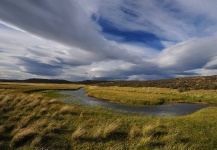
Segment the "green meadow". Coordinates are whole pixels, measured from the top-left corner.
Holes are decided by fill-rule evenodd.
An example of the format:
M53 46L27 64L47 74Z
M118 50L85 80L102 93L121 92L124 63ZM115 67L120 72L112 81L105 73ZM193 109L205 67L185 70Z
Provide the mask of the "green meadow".
M86 91L88 95L94 97L112 102L117 103L132 105L136 105L140 106L147 105L159 105L165 103L183 102L188 103L204 103L217 104L217 90L202 90L204 89L196 90L189 90L184 92L180 92L176 89L165 88L151 87L126 87L110 86L106 87L98 86L88 86L85 91Z
M217 149L217 107L209 107L186 116L174 117L161 117L141 116L119 113L112 110L107 110L96 107L80 106L75 104L69 105L63 103L57 99L69 97L66 95L60 95L55 91L64 90L75 90L84 86L87 93L92 96L118 103L122 103L132 105L153 105L171 102L216 103L216 94L215 90L193 90L182 92L172 89L150 87L142 88L118 87L106 87L90 86L71 84L45 84L11 83L0 83L0 149L11 150L17 149L18 150L28 149L41 150L47 149L59 150L74 150L89 149L122 150L126 149L133 150L148 150L152 149L157 150L210 150Z

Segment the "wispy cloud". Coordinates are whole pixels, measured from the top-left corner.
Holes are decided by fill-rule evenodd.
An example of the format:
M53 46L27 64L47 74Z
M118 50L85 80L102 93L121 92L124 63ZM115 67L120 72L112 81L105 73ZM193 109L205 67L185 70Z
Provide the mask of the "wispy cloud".
M77 1L73 0L57 1L59 0L39 0L35 1L23 0L18 1L8 0L2 0L0 7L0 62L1 78L27 78L31 77L62 78L70 80L99 79L124 79L128 80L139 79L155 79L180 76L201 75L209 75L217 73L217 53L215 49L217 37L217 23L216 2L210 0L206 1L200 0L196 1L178 0L151 0L134 1L128 0L94 0L90 1L84 0Z
M154 34L158 37L171 41L184 41L189 39L192 37L199 36L210 33L209 30L210 26L215 25L216 21L216 17L215 5L211 1L207 2L203 1L183 1L179 0L173 1L163 1L159 2L158 0L146 1L148 0L138 1L132 1L128 0L124 1L120 0L107 0L101 4L102 6L100 10L100 16L107 19L109 21L115 26L120 29L128 31L143 31L148 32ZM200 32L197 31L200 30Z
M199 38L180 43L176 45L161 52L161 54L157 57L155 61L159 64L159 67L164 68L170 69L183 71L185 70L198 69L203 67L209 62L216 58L217 52L215 46L216 48L216 43L217 37L210 37L208 38Z
M100 28L97 24L93 23L87 11L80 4L84 4L75 0L62 2L63 1L53 1L49 0L45 2L41 0L37 1L31 1L25 0L19 1L14 1L2 0L1 3L0 17L2 21L15 25L19 28L28 32L30 32L38 36L58 42L69 46L76 49L93 53L96 55L98 55L97 58L102 60L107 58L128 59L132 58L130 54L129 56L124 50L114 46L102 36L98 32L99 28ZM117 51L125 56L118 54Z

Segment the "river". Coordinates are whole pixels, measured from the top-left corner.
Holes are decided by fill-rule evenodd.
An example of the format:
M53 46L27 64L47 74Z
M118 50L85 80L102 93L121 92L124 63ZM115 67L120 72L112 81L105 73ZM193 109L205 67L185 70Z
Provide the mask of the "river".
M212 105L206 104L199 104L179 103L173 103L160 105L154 106L132 106L121 104L114 103L103 100L98 99L96 98L90 97L85 93L83 88L82 88L78 90L68 91L61 91L58 93L62 94L66 94L71 96L71 99L70 99L64 102L69 103L77 103L88 106L99 106L105 108L113 109L121 112L134 113L143 114L141 115L160 116L181 116L185 115L190 114L199 110L206 107L210 106Z

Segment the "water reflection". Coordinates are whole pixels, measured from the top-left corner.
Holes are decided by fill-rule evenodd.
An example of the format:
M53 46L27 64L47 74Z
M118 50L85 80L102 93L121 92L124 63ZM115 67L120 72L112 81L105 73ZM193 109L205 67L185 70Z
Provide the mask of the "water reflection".
M132 106L120 104L113 103L95 98L89 97L84 91L84 89L78 89L80 90L70 91L62 91L58 93L62 94L66 94L76 98L77 99L72 98L71 101L75 101L83 105L94 106L99 106L101 107L114 109L118 111L126 112L143 114L147 115L156 116L180 116L190 114L196 111L206 107L211 106L207 104L198 104L178 103L166 104L155 106ZM68 103L71 103L69 100Z

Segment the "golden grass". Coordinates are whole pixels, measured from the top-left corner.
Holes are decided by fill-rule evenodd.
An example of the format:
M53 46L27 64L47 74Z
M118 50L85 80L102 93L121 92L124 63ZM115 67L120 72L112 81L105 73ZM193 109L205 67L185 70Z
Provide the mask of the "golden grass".
M4 134L5 130L5 127L2 125L0 125L0 135Z
M19 147L27 143L27 142L31 142L39 133L33 128L23 128L25 129L21 129L18 133L14 135L11 141L11 147L13 147L14 148Z
M64 114L69 114L73 112L74 107L72 106L65 106L61 108L59 112L59 113Z
M192 90L184 92L179 92L178 90L174 89L165 88L145 87L134 88L128 87L107 87L89 86L85 90L89 96L95 97L100 99L107 100L112 102L125 104L134 105L157 105L162 104L168 102L179 102L198 103L217 103L217 91L215 90Z
M120 119L116 119L118 120L115 120L111 122L109 122L105 124L102 126L100 127L103 128L102 133L103 138L105 138L109 136L109 134L115 133L115 131L116 131L120 128L121 124L122 124Z
M116 134L120 128L122 124L120 119L118 119L107 121L97 123L93 122L96 121L93 119L89 119L91 120L88 120L84 123L78 126L76 129L72 134L71 138L73 141L76 140L82 140L93 139L97 140L101 139L106 139Z
M208 150L217 148L217 107L208 107L188 116L160 118L157 117L143 116L144 117L119 114L110 110L104 110L97 108L89 108L73 105L73 106L64 104L53 98L44 97L41 93L24 93L25 89L21 90L17 89L4 89L0 91L0 149L118 149L157 149L161 150L174 149L199 149ZM167 89L161 90L159 89L154 92L166 93ZM126 89L124 90L130 90L136 93L135 89ZM138 88L138 91L145 92ZM27 89L33 89L31 86ZM153 91L150 88L149 93ZM171 91L176 93L178 91Z
M79 126L73 133L71 137L72 141L73 140L79 139L83 137L83 134L84 136L86 132L87 132L84 126Z
M142 129L139 127L135 125L136 126L132 126L129 133L129 137L130 139L134 139L142 136Z

